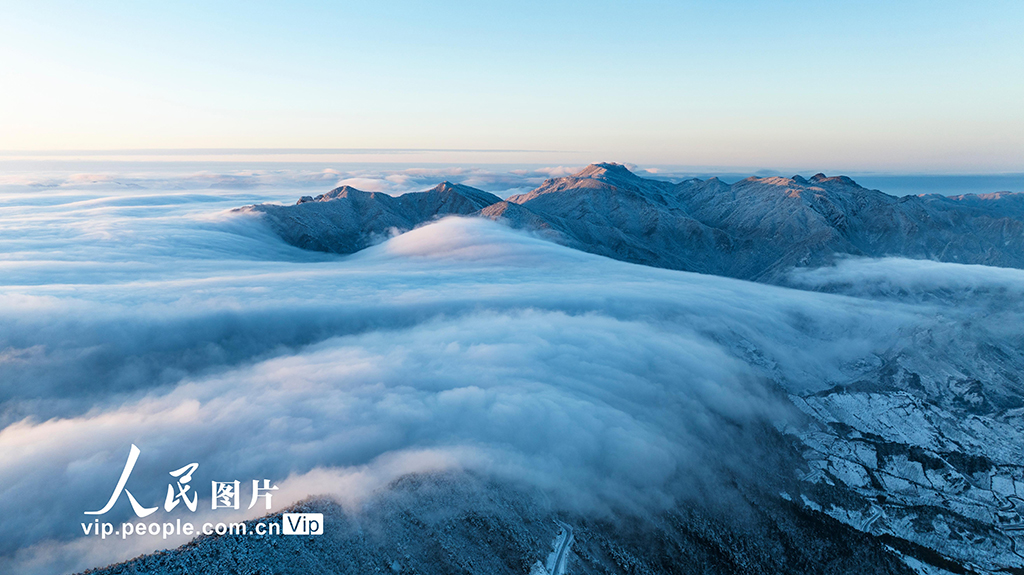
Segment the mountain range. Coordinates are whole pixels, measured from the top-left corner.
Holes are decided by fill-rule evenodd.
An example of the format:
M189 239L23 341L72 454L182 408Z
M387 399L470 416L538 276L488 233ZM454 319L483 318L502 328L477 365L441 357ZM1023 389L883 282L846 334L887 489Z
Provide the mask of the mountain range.
M463 185L444 182L429 191L409 193L396 197L342 186L318 197L304 197L291 206L264 204L244 207L239 210L260 214L285 241L300 248L344 254L352 253L442 216L455 215L485 217L505 222L514 227L535 231L554 241L581 250L633 263L775 283L783 282L790 268L826 265L843 255L877 257L890 256L1005 267L1024 268L1024 192L953 196L929 195L897 197L864 188L846 176L751 177L729 185L717 178L685 180L679 183L643 178L617 163L595 163L571 176L550 179L532 191L502 199L490 193Z
M332 537L283 539L267 551L267 541L230 536L203 537L167 554L154 554L99 570L102 573L390 572L437 573L1024 573L1024 341L1020 289L974 281L992 269L921 263L968 280L875 291L871 281L812 284L814 270L848 256L884 256L1024 268L1024 194L896 197L866 189L845 176L747 178L731 185L715 178L677 182L641 178L619 164L594 164L571 176L547 180L534 191L504 198L447 181L427 191L397 197L345 187L288 206L262 204L236 210L261 216L287 242L302 248L348 255L447 215L495 219L573 248L635 263L839 293L827 305L792 311L798 330L757 340L758 334L722 324L710 309L702 329L733 357L749 366L792 410L765 426L749 430L758 448L743 452L743 475L661 513L616 517L554 512L541 494L478 477L409 475L381 490L356 513L323 499L302 502L293 510L323 512L337 526ZM814 319L813 308L857 301L896 317L922 305L927 321L909 323L875 348L849 349L849 359L823 377L813 340L845 347L844 328ZM696 284L714 284L715 294L741 290L754 309L789 289L694 275ZM484 223L450 219L435 224L435 236L457 223ZM874 260L876 265L906 266L906 261ZM431 232L426 226L390 244Z

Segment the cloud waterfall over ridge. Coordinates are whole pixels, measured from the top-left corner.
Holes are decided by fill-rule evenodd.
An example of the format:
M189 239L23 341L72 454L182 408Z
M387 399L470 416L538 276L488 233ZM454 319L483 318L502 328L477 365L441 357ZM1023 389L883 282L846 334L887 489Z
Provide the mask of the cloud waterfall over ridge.
M448 218L348 257L311 254L286 246L249 219L148 198L135 206L75 207L23 224L35 244L28 246L4 231L0 238L10 249L2 265L8 279L0 293L0 516L19 518L0 524L0 555L6 563L41 572L89 567L154 549L108 541L97 554L82 554L91 543L76 538L83 511L100 507L117 478L131 442L143 449L129 488L147 506L161 499L169 471L196 460L198 485L217 479L271 478L283 488L275 498L275 509L313 493L330 493L352 501L406 472L463 469L542 488L553 495L552 505L601 513L624 508L656 508L717 479L745 455L742 428L795 417L780 397L780 390L817 390L845 381L858 362L901 344L912 333L941 321L960 321L955 310L936 320L935 302L908 304L789 289L622 263L562 247L483 219ZM134 516L123 500L107 517L118 522ZM50 257L39 257L39 245L49 245Z

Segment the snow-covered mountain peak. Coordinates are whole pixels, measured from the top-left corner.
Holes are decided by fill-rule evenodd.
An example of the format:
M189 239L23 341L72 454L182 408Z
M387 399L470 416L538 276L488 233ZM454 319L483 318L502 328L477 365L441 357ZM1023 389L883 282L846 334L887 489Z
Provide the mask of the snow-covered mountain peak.
M819 173L808 179L798 175L790 177L777 176L761 177L752 176L740 181L736 185L747 185L772 186L798 190L811 190L819 192L827 190L847 188L865 189L847 176L829 176Z
M810 178L810 182L820 185L827 184L839 185L864 189L852 179L842 175L829 177L822 173L818 173Z
M342 185L326 193L314 197L308 196L301 197L296 203L299 204L314 202L320 202L343 198L348 198L356 196L370 196L374 193L360 190L348 185Z
M562 197L591 197L595 198L625 192L631 195L645 198L649 201L657 201L674 187L670 182L645 179L635 174L623 165L615 163L595 163L570 176L548 179L539 187L529 193L511 196L507 201L520 204L545 196L555 194L545 200L554 202L571 201Z
M573 178L612 179L640 180L641 178L632 172L622 164L611 162L602 162L588 165L589 166L569 177Z
M465 187L458 184L455 184L447 180L445 180L434 187L429 191L436 192L447 192L455 190L459 188Z

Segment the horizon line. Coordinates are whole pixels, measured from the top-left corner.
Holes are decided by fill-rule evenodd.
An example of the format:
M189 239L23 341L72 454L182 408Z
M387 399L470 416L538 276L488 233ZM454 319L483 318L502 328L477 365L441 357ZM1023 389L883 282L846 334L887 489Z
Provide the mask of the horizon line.
M24 155L51 156L66 155L233 155L266 154L296 155L307 154L352 154L432 152L483 153L583 153L578 151L532 149L485 149L451 148L251 148L227 147L225 148L128 148L96 149L0 150L1 156Z

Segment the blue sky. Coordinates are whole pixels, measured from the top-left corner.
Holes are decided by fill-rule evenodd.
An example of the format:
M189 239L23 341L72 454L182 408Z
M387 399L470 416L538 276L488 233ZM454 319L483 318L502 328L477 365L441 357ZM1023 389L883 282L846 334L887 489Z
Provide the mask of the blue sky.
M538 150L552 161L614 160L655 164L776 168L818 166L849 170L976 172L1024 172L1024 2L521 2L502 6L477 2L290 2L89 2L5 0L0 11L0 150L184 148L393 148Z

